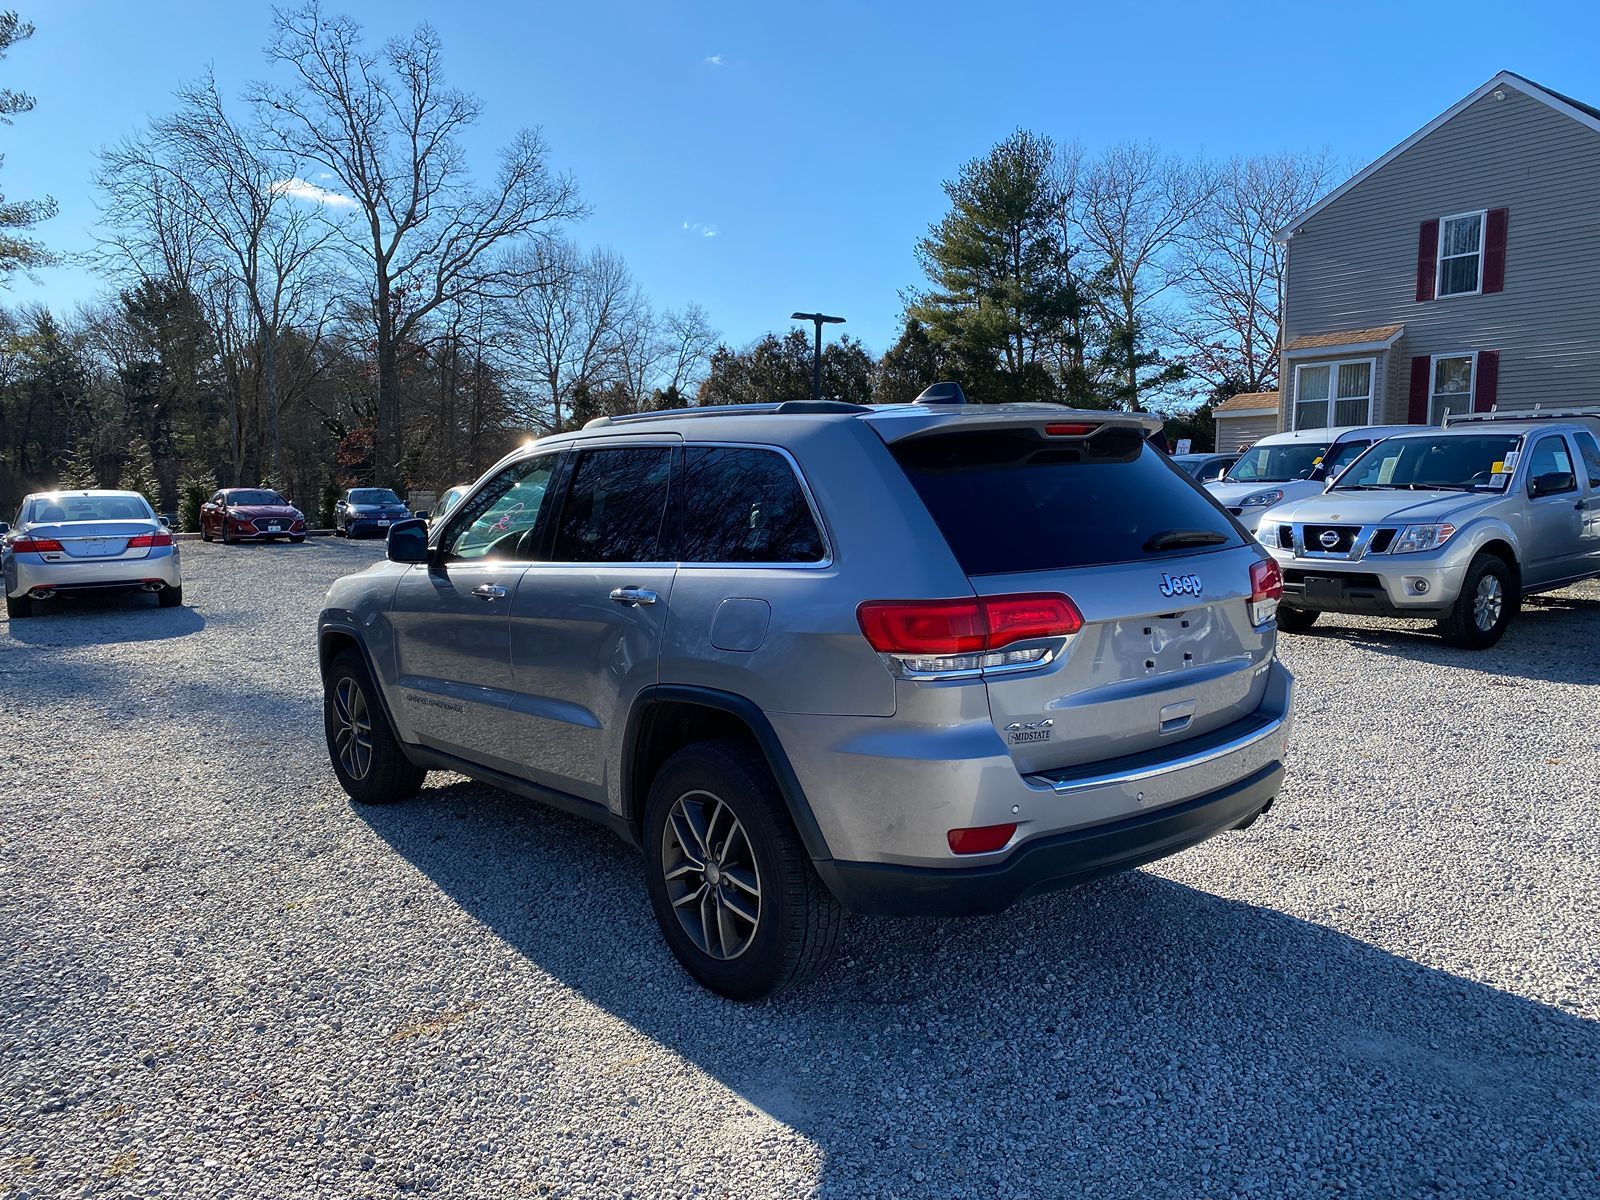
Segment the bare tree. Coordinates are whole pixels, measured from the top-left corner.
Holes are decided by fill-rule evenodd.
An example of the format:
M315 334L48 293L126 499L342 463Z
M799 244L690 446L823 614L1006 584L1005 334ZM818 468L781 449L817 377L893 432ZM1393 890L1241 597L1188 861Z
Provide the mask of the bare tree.
M1189 368L1215 391L1267 391L1277 386L1286 249L1276 240L1276 233L1323 194L1337 169L1328 153L1287 153L1232 160L1219 171L1216 189L1196 215L1181 255L1182 287L1191 302L1187 315L1175 326L1184 343Z
M705 310L692 301L681 310L667 310L662 319L662 336L667 345L662 390L671 397L682 398L697 390L707 371L710 359L718 344L719 334L711 325Z
M612 252L598 248L585 254L567 240L548 240L522 250L510 268L528 283L509 305L507 317L522 374L534 384L537 423L550 430L562 428L584 400L617 381L620 330L632 314L636 293L625 263Z
M1112 342L1127 342L1116 368L1123 376L1118 390L1136 409L1139 405L1139 339L1142 332L1159 326L1161 298L1181 279L1180 251L1195 219L1215 191L1215 183L1206 167L1164 154L1153 143L1130 142L1111 147L1096 160L1082 182L1079 221L1084 238L1099 268L1099 296Z
M503 152L496 179L485 187L474 183L459 139L481 116L477 99L444 85L441 40L427 24L387 43L380 55L365 50L360 26L345 16L328 17L315 1L293 12L278 12L268 58L292 72L293 87L257 86L253 99L284 150L326 169L335 185L324 199L353 205L357 219L344 226L351 251L363 265L369 281L378 362L376 467L381 482L396 482L403 448L398 351L440 306L475 295L509 294L518 288L514 257L500 253L512 242L547 235L561 222L583 214L574 182L549 170L545 146L537 130L522 130Z
M102 152L100 183L117 208L159 221L164 209L177 208L185 219L180 228L199 232L203 245L181 247L237 280L258 348L268 421L270 478L277 483L281 470L279 340L286 326L319 335L333 296L322 249L338 230L312 205L295 196L288 184L298 176L294 161L261 145L261 131L242 128L228 115L214 79L209 76L179 90L177 111L152 121L148 133Z

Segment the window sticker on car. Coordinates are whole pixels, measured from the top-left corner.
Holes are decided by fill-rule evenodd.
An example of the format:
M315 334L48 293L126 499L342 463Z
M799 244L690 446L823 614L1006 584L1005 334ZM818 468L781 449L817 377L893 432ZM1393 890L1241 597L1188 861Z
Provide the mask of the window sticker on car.
M1393 476L1400 460L1398 454L1384 460L1381 465L1377 482L1381 485L1387 485L1393 482Z
M1503 461L1504 473L1508 475L1514 473L1520 458L1520 452L1515 449L1506 453Z

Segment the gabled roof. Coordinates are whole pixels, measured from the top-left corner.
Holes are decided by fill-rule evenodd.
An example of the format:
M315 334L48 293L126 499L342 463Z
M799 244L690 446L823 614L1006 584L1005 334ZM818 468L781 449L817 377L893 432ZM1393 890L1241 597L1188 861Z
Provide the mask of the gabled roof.
M1280 241L1287 241L1298 227L1428 135L1470 106L1501 87L1510 86L1596 132L1600 132L1600 109L1555 92L1513 72L1502 71L1350 178L1296 217L1274 235Z
M1213 414L1277 409L1279 402L1279 391L1247 393L1237 394L1215 406Z

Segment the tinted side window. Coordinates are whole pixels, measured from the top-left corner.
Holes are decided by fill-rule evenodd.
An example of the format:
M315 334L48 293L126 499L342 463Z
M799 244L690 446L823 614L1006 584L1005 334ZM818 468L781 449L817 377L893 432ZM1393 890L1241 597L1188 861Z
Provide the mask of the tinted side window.
M1243 544L1230 518L1202 490L1134 432L1109 431L1085 440L1057 440L1029 431L931 435L896 443L893 451L967 575L978 575L1047 570L1161 558L1169 553L1188 554ZM1199 535L1197 542L1167 552L1151 539L1174 530Z
M558 457L553 453L508 464L476 495L471 505L452 514L451 526L444 543L451 558L470 560L491 558L527 561L534 559L535 528Z
M662 562L661 534L666 512L670 475L671 450L662 446L585 451L580 457L564 502L552 557L556 562Z
M682 561L698 563L804 563L821 561L824 556L823 540L789 461L774 451L729 447L690 447L686 450L685 507Z
M1574 435L1579 452L1585 466L1590 487L1600 487L1600 442L1592 434L1580 430Z

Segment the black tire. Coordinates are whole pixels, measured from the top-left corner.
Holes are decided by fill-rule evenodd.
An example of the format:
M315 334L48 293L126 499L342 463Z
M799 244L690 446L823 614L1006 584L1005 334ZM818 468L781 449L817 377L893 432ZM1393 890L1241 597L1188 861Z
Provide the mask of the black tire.
M393 732L361 655L354 649L343 650L335 657L324 677L324 720L326 745L336 777L347 794L358 803L372 804L399 802L413 796L421 788L428 772L409 761ZM366 718L369 755L363 773L358 752L348 766L342 753L346 742L346 703L350 693L340 691L346 685L356 691Z
M796 986L811 978L832 956L842 924L843 910L815 872L764 760L754 748L735 740L715 740L684 747L667 760L653 782L643 818L647 886L654 913L671 951L688 973L709 990L731 999L749 1002ZM706 822L704 808L699 809L713 856L722 861L715 878L686 867L686 876L668 881L669 861L688 862L675 831L669 842L668 822L680 800L690 805L725 805ZM710 888L711 912L723 916L750 899L733 884L736 865L747 880L752 866L758 891L754 923L728 916L736 947L743 936L743 947L721 955L699 944L714 937L728 950L720 919L714 928L702 905L684 898ZM694 921L705 934L692 936L684 921ZM718 851L717 830L727 831ZM735 837L743 832L742 850ZM729 826L728 813L738 824Z
M292 536L288 539L291 544L300 544L304 543L306 539L304 535L299 536Z
M225 522L220 533L220 539L223 545L231 545L235 543L235 540L228 532Z
M1305 632L1313 626L1321 615L1320 611L1285 606L1280 603L1276 615L1277 623L1281 631L1293 633Z
M206 530L203 524L200 533L203 542L208 543L212 542L213 539L210 533L206 531Z
M182 606L183 600L182 585L175 587L163 587L158 594L159 606L166 608Z
M33 616L33 607L31 598L25 595L20 597L6 596L6 607L8 618L14 620Z
M1500 640L1511 618L1518 609L1520 600L1511 567L1499 556L1484 552L1475 557L1468 567L1459 596L1449 612L1439 623L1442 635L1449 644L1464 649L1486 649Z

